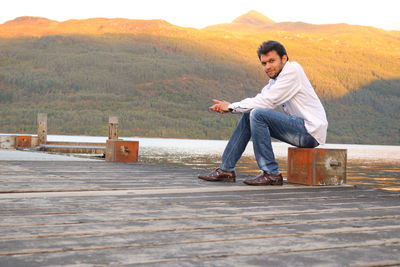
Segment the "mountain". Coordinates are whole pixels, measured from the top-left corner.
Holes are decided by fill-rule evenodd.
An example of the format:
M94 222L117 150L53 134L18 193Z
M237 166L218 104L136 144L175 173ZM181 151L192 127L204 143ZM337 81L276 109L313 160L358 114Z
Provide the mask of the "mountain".
M5 26L38 26L57 24L57 22L46 18L40 17L26 16L22 16L24 17L19 17L13 20L5 22L4 25Z
M243 31L245 32L258 30L272 25L276 23L271 19L260 13L254 10L252 10L247 13L238 17L238 18L234 19L231 23L227 23L209 26L203 29L208 30L213 30L234 31Z
M260 13L254 10L252 10L247 13L236 18L232 23L237 23L250 25L257 26L262 26L270 24L274 24L275 22L271 19Z
M400 57L400 32L346 24L316 25L299 22L274 22L256 11L251 11L228 24L211 26L200 30L180 27L161 20L143 20L95 18L60 22L34 17L21 17L0 25L0 132L35 132L35 117L38 112L49 112L49 132L53 134L77 134L106 135L108 115L120 116L122 136L148 136L215 139L228 138L239 116L215 114L207 111L211 98L217 98L234 101L254 95L268 82L259 65L256 50L261 42L270 39L280 41L286 46L290 59L301 63L327 110L329 122L328 142L339 142L381 144L400 144L398 118L400 103L400 69L398 64Z
M116 33L124 33L137 34L151 32L154 34L161 33L164 31L169 31L173 32L181 28L177 27L163 20L139 20L117 19L94 18L82 20L71 20L60 22L50 20L38 17L20 17L0 25L0 37L39 36L61 34L87 34L91 35L95 34Z

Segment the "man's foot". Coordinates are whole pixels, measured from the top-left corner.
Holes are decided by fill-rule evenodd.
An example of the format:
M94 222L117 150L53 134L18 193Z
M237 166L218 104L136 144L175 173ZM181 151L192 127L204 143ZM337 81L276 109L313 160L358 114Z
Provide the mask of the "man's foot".
M282 185L283 183L283 178L281 174L275 175L264 171L263 173L255 178L251 179L246 179L244 182L245 184L250 185L257 185L255 186L264 185Z
M217 169L213 171L206 175L199 175L198 178L206 181L210 181L215 182L219 181L226 182L235 182L236 180L236 175L234 171L230 172L224 171L222 169L218 168Z

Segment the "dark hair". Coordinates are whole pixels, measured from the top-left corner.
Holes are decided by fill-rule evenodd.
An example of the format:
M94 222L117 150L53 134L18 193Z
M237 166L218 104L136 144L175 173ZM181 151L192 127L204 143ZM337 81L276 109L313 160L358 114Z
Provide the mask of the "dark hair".
M280 43L279 42L270 40L271 41L264 42L261 44L257 51L257 56L258 54L259 59L261 59L261 55L264 55L271 51L275 50L280 57L281 59L285 54L287 57L287 59L289 59L285 47Z

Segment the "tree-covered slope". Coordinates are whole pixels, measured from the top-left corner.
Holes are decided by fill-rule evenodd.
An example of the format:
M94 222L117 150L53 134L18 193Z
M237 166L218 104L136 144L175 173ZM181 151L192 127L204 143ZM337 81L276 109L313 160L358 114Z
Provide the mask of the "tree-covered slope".
M240 29L227 31L217 27L201 30L182 28L160 21L102 20L98 19L60 23L43 19L26 18L0 25L0 71L0 132L35 132L35 120L37 112L47 112L49 116L49 132L55 134L75 134L106 135L108 115L116 115L120 117L122 136L147 136L218 139L228 137L237 120L238 115L220 115L207 111L211 98L217 98L235 101L254 95L266 84L267 80L260 67L255 51L261 42L270 39L281 41L287 48L290 59L301 63L315 88L325 103L330 124L328 135L328 142L338 142L381 144L400 144L398 116L399 111L400 41L398 32L388 32L372 28L347 25L305 27L285 25L286 30L279 29L279 24L262 18L257 13L257 29L242 31L247 21L254 23L254 19L243 17L232 24L240 24ZM9 29L22 31L12 37L5 35L16 32ZM22 29L31 29L36 34L30 34Z

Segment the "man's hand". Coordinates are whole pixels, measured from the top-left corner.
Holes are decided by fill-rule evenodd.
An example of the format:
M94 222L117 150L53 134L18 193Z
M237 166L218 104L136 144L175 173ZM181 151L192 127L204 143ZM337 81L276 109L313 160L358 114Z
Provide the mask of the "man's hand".
M214 99L212 100L215 104L209 107L210 110L221 113L228 113L229 111L228 107L231 103L230 102L222 101Z

